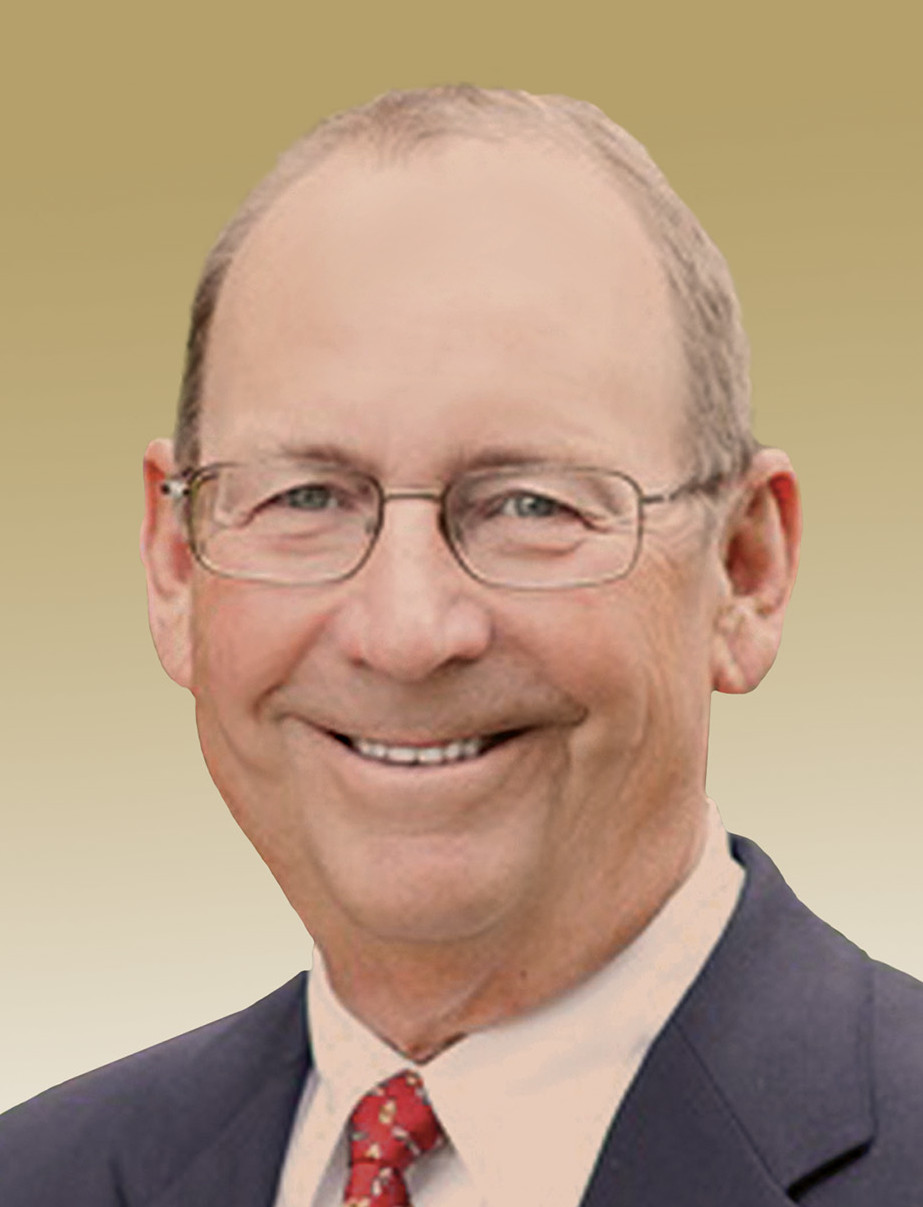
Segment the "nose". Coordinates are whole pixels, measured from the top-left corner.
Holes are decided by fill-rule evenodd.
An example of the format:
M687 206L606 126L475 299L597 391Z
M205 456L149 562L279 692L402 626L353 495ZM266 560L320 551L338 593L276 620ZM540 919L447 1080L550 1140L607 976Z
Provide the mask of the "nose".
M343 584L343 596L332 625L341 650L350 660L401 682L421 682L451 663L476 661L488 648L491 638L491 621L484 593L489 590L471 579L456 562L439 531L434 498L409 496L389 499L382 530L367 562L351 580Z

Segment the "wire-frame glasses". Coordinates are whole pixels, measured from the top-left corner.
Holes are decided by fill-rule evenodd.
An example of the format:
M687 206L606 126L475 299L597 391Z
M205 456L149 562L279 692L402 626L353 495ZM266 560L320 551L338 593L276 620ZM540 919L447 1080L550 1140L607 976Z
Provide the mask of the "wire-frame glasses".
M618 470L542 462L468 471L441 489L384 489L375 477L348 466L319 461L281 458L250 462L209 464L164 481L162 490L184 505L188 539L193 554L205 569L223 576L295 587L339 582L356 573L369 557L384 523L385 504L400 499L429 500L438 506L440 531L457 561L474 579L493 586L532 590L589 587L622 578L632 570L641 548L646 509L698 492L715 492L723 476L689 480L668 492L647 495L633 478Z

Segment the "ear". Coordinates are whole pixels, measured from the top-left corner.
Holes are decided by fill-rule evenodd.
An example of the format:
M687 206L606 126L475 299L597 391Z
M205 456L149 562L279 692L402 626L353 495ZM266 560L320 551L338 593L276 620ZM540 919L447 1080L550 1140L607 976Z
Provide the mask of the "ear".
M712 662L713 688L723 692L746 692L757 686L772 665L780 644L784 614L794 585L801 539L801 507L796 479L787 455L776 449L760 449L738 489L726 519L722 537L722 593L716 612Z
M180 511L174 500L163 493L163 483L174 474L175 465L171 440L154 440L148 447L143 464L145 500L141 539L141 556L146 572L150 628L158 655L168 675L182 686L190 688L192 679L191 604L191 586L194 563L186 538Z

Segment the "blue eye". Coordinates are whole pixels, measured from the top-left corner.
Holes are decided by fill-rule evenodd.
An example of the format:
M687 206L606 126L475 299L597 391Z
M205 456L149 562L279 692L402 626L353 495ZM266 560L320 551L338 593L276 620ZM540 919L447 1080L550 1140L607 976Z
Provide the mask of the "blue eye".
M551 497L539 494L521 492L508 495L497 509L498 513L520 519L537 519L548 518L571 512L570 508Z
M329 486L321 484L304 484L285 491L278 495L275 501L280 505L298 510L315 511L325 510L338 502Z

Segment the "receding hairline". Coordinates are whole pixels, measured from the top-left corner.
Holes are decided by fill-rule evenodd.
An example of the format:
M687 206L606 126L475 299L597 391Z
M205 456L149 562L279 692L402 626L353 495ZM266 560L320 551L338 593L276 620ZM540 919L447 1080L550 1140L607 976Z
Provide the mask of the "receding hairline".
M360 107L330 116L283 152L273 170L254 188L220 235L207 258L194 300L176 433L177 460L184 468L198 459L199 414L211 325L229 270L251 234L293 188L338 155L357 157L364 165L386 167L403 164L455 141L515 142L559 151L614 190L639 220L666 277L672 310L689 367L689 401L682 407L700 466L733 472L744 467L756 445L749 430L748 347L730 274L724 259L641 144L590 103L570 98L461 86L388 93ZM697 430L698 420L712 427L710 434Z
M291 179L242 224L238 238L228 259L214 304L213 323L227 293L234 293L236 278L249 256L251 244L257 242L254 260L260 264L278 236L270 232L281 222L286 231L282 253L283 261L290 251L291 231L303 231L323 242L328 216L336 217L341 200L355 191L363 191L369 176L379 173L409 174L408 190L418 188L410 174L422 165L425 174L428 162L444 158L450 166L448 190L463 191L470 187L474 204L492 204L493 168L499 163L498 188L503 189L510 160L501 149L504 145L524 152L524 173L529 174L529 161L538 166L540 184L550 151L567 173L568 187L559 193L565 204L582 202L587 196L587 181L579 178L583 171L602 187L592 204L605 224L629 222L627 241L636 249L643 243L642 254L663 287L668 303L672 300L655 237L649 229L641 206L590 156L558 139L544 149L515 129L496 137L483 138L479 131L452 132L438 139L430 139L399 155L383 155L380 148L354 144L336 145ZM457 151L464 153L464 145L481 143L489 155L496 148L494 164L475 162L470 176L471 161L456 171L452 165ZM614 202L599 204L602 192L615 193ZM374 206L369 212L371 222L377 220ZM577 210L570 226L581 221ZM446 227L444 238L451 239L452 231ZM552 190L557 183L552 175L549 179ZM517 176L511 173L515 188Z

